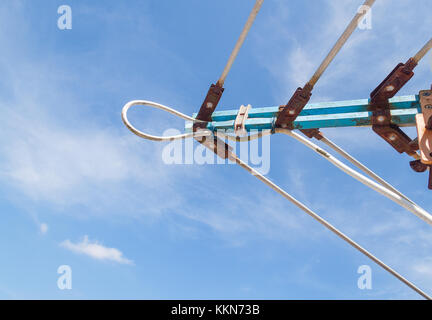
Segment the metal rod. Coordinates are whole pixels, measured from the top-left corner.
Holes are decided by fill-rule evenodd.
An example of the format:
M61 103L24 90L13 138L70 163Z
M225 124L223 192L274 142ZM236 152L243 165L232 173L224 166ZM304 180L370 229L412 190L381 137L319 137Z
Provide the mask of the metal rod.
M238 164L260 180L297 206L338 236L339 237L361 252L415 291L427 299L432 300L432 298L424 292L362 247L307 207L268 179L242 161L233 153L229 151L229 158ZM312 149L341 169L358 180L389 197L391 199L399 197L399 200L404 200L395 193L368 179L342 163L308 140L299 135L288 130L277 129L276 132L284 133L292 136ZM192 136L187 134L169 137L163 137L153 136L142 132L132 126L127 119L127 112L130 107L138 105L149 106L167 111L189 121L196 120L173 109L153 102L140 100L130 102L125 105L122 111L122 118L127 127L134 133L139 136L146 139L160 141L178 139L184 139ZM413 203L406 201L400 201L402 206L415 213L421 217L421 214L429 215L426 212ZM272 130L271 131L244 138L254 139L266 134L272 134ZM212 135L207 129L203 136ZM237 137L227 137L235 140ZM422 218L426 221L426 215ZM416 208L419 213L414 212Z
M218 85L223 88L224 83L229 72L239 52L239 51L245 40L247 35L251 28L253 23L255 20L257 15L260 10L264 0L257 0L248 19L240 36L230 56L221 76L218 81Z
M368 12L376 0L366 0L363 6L365 7L369 7L369 9L362 12L358 12L352 20L348 26L338 40L321 64L315 73L309 81L308 84L314 87L317 82L330 64L347 41L354 31L357 26L359 22Z
M432 47L432 37L425 45L413 58L417 64L419 62L427 53Z
M432 216L425 210L411 201L408 201L392 191L373 181L346 165L342 162L315 144L309 140L298 134L289 130L283 129L276 129L276 133L282 133L292 137L314 151L344 172L365 185L388 198L412 213L427 223L432 226Z
M415 203L390 184L375 173L356 159L349 154L333 142L327 138L321 133L323 137L320 141L327 145L344 158L352 164L364 172L376 181L382 185L398 195L408 201L414 204Z
M340 238L348 243L373 261L398 279L409 287L428 300L432 300L431 296L424 292L415 285L401 275L354 241L331 224L310 209L302 203L293 197L277 185L245 163L233 153L230 154L230 159L246 170L261 181L298 207L339 237Z

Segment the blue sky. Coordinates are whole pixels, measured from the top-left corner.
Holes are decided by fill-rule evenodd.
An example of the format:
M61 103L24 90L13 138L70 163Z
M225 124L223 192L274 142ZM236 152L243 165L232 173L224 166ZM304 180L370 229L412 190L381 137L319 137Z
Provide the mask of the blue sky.
M121 107L131 99L147 99L174 107L187 114L197 111L210 84L217 80L253 5L253 1L168 1L7 0L0 3L0 40L2 44L0 59L0 191L0 299L67 299L377 299L420 298L407 288L296 208L238 167L215 165L165 165L161 158L162 144L146 141L132 135L120 121ZM285 136L274 136L271 140L271 169L268 176L368 249L428 292L432 293L432 233L430 227L408 212L348 177L301 145ZM225 84L226 90L218 110L238 108L242 103L262 107L285 104L295 88L304 84L345 27L362 1L358 0L281 1L267 0ZM366 98L396 64L408 60L430 37L429 0L403 1L376 0L372 30L357 30L315 88L312 102ZM432 211L425 174L416 174L408 167L409 158L398 154L368 128L326 129L326 134L425 208ZM133 113L135 123L153 133L161 133L168 128L182 128L183 123L160 112L145 111ZM429 54L417 68L415 77L399 94L414 94L431 86L432 59ZM357 286L358 266L369 264L373 272L373 290L360 290ZM72 290L59 290L57 286L57 267L68 264L72 269ZM64 3L72 8L73 30L59 30L57 8Z

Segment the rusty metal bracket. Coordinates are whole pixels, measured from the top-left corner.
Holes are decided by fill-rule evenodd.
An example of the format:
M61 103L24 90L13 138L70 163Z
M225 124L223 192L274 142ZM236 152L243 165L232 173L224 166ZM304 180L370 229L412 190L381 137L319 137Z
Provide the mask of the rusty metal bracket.
M407 135L396 125L391 123L387 125L373 125L373 130L381 137L400 153L406 153L409 155L415 155L416 151L416 144L412 143L411 138Z
M410 162L410 167L416 172L421 173L425 172L428 168L428 166L424 164L419 160L415 160Z
M416 161L411 161L410 164L411 167L415 172L422 173L428 170L429 168L429 170L428 189L432 190L432 166L424 164L421 160L414 160Z
M202 144L206 147L212 151L218 156L223 159L225 159L229 158L230 153L232 152L233 148L219 138L214 136L210 136L212 137L203 137L195 138L198 142ZM196 131L199 131L204 129L199 128L198 127Z
M216 108L221 98L224 91L224 88L217 83L211 85L202 105L200 109L196 118L197 120L201 120L201 122L195 122L193 125L193 131L196 132L206 128L208 123L212 121L212 115ZM210 137L206 137L194 138L199 142L212 151L217 155L223 159L227 159L233 148L220 139L214 136Z
M313 87L308 84L303 88L299 88L295 91L293 95L289 101L285 106L280 106L278 116L276 122L276 127L282 128L293 129L293 123L309 101L312 95L312 91Z
M298 88L293 95L289 101L286 106L280 106L278 116L276 122L276 127L291 129L294 129L294 122L308 103L312 95L312 91L313 87L308 83L304 88ZM320 141L323 137L321 133L318 128L313 129L306 129L300 130L303 134L310 138L315 138Z
M221 98L224 91L224 88L218 85L212 84L210 87L208 92L200 109L196 118L197 120L206 121L204 122L196 122L194 125L194 132L196 128L206 128L207 122L211 122L211 117L217 106Z
M383 101L387 100L395 96L400 89L415 75L413 71L417 64L413 58L410 58L405 64L399 63L394 69L384 80L371 94L371 100L376 102Z
M301 132L309 138L314 138L318 140L322 140L324 137L322 134L319 129L315 128L316 129L304 129L300 130Z
M371 93L370 106L372 113L372 126L374 131L400 153L406 153L411 156L415 154L417 150L416 145L411 138L404 133L396 124L392 123L389 99L393 98L400 90L414 75L413 69L417 66L417 62L411 57L405 64L401 63L396 66L393 70L375 90Z

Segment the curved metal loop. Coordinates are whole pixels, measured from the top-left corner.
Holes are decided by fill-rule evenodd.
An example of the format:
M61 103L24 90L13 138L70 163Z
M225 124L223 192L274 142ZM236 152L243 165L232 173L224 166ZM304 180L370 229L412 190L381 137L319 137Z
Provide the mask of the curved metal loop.
M128 129L136 135L142 138L154 141L168 141L185 139L190 138L195 138L208 136L212 136L214 134L209 130L204 129L198 132L194 132L183 134L171 136L157 136L148 134L141 131L135 128L128 120L127 113L130 108L134 106L146 106L166 111L183 119L188 121L197 122L202 122L204 121L197 120L178 111L169 107L151 101L143 100L134 100L129 102L123 107L121 115L123 123L125 124Z
M352 169L313 143L296 133L286 129L280 129L263 131L256 134L244 137L237 137L216 131L215 133L207 129L202 129L202 131L179 135L163 137L150 135L140 131L130 124L127 117L127 111L133 106L137 105L148 106L166 111L188 121L197 122L202 122L166 106L149 101L141 100L135 100L128 103L123 107L122 114L122 119L125 125L135 134L143 138L155 141L161 141L183 139L191 137L215 136L237 142L248 141L260 138L264 136L276 133L280 133L288 135L301 142L318 153L344 172L376 191L384 195L398 204L415 214L426 222L432 225L432 217L429 213L401 194L390 189L379 181L377 183L369 179L358 172ZM267 185L293 203L342 239L354 247L419 294L428 299L432 299L431 297L401 275L384 263L354 241L289 194L268 179L239 159L235 154L231 152L229 158L234 161Z
M136 135L142 138L154 141L168 141L209 136L215 135L221 138L237 142L244 142L254 140L274 133L270 130L260 132L256 134L243 137L234 136L217 131L214 133L210 130L206 129L202 129L198 132L194 132L171 136L157 136L148 134L141 131L134 127L128 120L127 113L130 108L134 106L147 106L168 112L187 121L196 122L206 122L204 121L198 120L169 107L161 104L146 100L133 100L124 105L121 115L123 122L130 131Z
M261 138L261 137L275 133L282 133L290 136L322 155L329 161L344 172L367 186L389 198L396 203L410 211L426 222L432 225L432 216L427 212L398 191L396 191L380 181L375 182L369 179L358 172L350 168L308 140L302 137L296 133L286 129L280 129L263 131L256 134L243 137L239 137L223 133L219 131L213 132L207 129L203 129L198 132L194 132L173 136L156 136L147 134L133 127L128 120L127 115L127 111L133 106L139 105L144 106L148 106L166 111L188 121L197 122L205 122L200 120L195 119L169 107L154 102L143 100L136 100L128 102L123 108L122 113L123 123L135 134L143 138L155 141L169 141L196 137L215 136L237 142L243 142Z

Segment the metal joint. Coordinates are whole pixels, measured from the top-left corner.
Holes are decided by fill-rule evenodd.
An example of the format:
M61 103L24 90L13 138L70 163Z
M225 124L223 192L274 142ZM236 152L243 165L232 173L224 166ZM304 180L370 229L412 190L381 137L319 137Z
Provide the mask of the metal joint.
M430 126L432 118L432 90L424 90L420 92L420 105L423 112L416 115L416 123L418 138L418 143L420 151L420 159L423 164L428 165L432 165L432 131Z
M371 100L372 104L375 102L380 102L385 101L395 96L400 89L415 75L413 71L417 64L412 57L405 64L399 63L393 70L375 90L371 94Z
M417 146L410 137L405 134L396 124L392 123L389 99L393 98L400 90L414 75L413 69L417 66L417 62L411 57L405 64L401 63L396 66L392 71L371 94L370 107L372 111L372 127L374 131L400 153L406 153L410 155L414 155L418 149Z
M210 136L208 137L203 137L195 138L197 141L212 151L218 156L223 159L225 159L229 158L229 154L232 152L233 148L226 143L221 139L215 136ZM203 130L201 128L197 128L197 131Z
M289 101L285 106L280 106L280 111L278 115L276 123L276 127L291 129L293 128L293 123L297 117L304 108L309 101L312 95L312 91L313 87L308 83L304 88L298 88L293 95Z
M319 129L304 129L300 131L309 138L314 138L318 140L322 140L324 137L320 131Z
M241 105L236 117L234 124L234 131L236 136L243 136L247 134L246 128L245 127L245 123L248 117L249 110L251 109L251 105L250 104L246 106L242 105Z
M217 84L212 84L209 89L209 90L201 107L196 118L198 120L207 121L205 122L198 122L194 124L194 131L196 131L196 128L204 128L207 126L207 122L211 121L211 117L217 106L221 98L224 91L224 88Z
M217 83L211 85L204 101L200 109L196 118L197 120L201 120L203 122L195 122L193 125L193 131L195 132L206 128L208 123L212 120L212 115L216 108L221 98L224 91L224 88ZM202 144L223 159L227 159L232 149L230 146L220 139L214 136L208 137L195 138L198 142Z
M432 130L432 90L422 90L424 91L420 91L419 95L420 99L420 103L423 116L424 117L425 127L428 130Z

